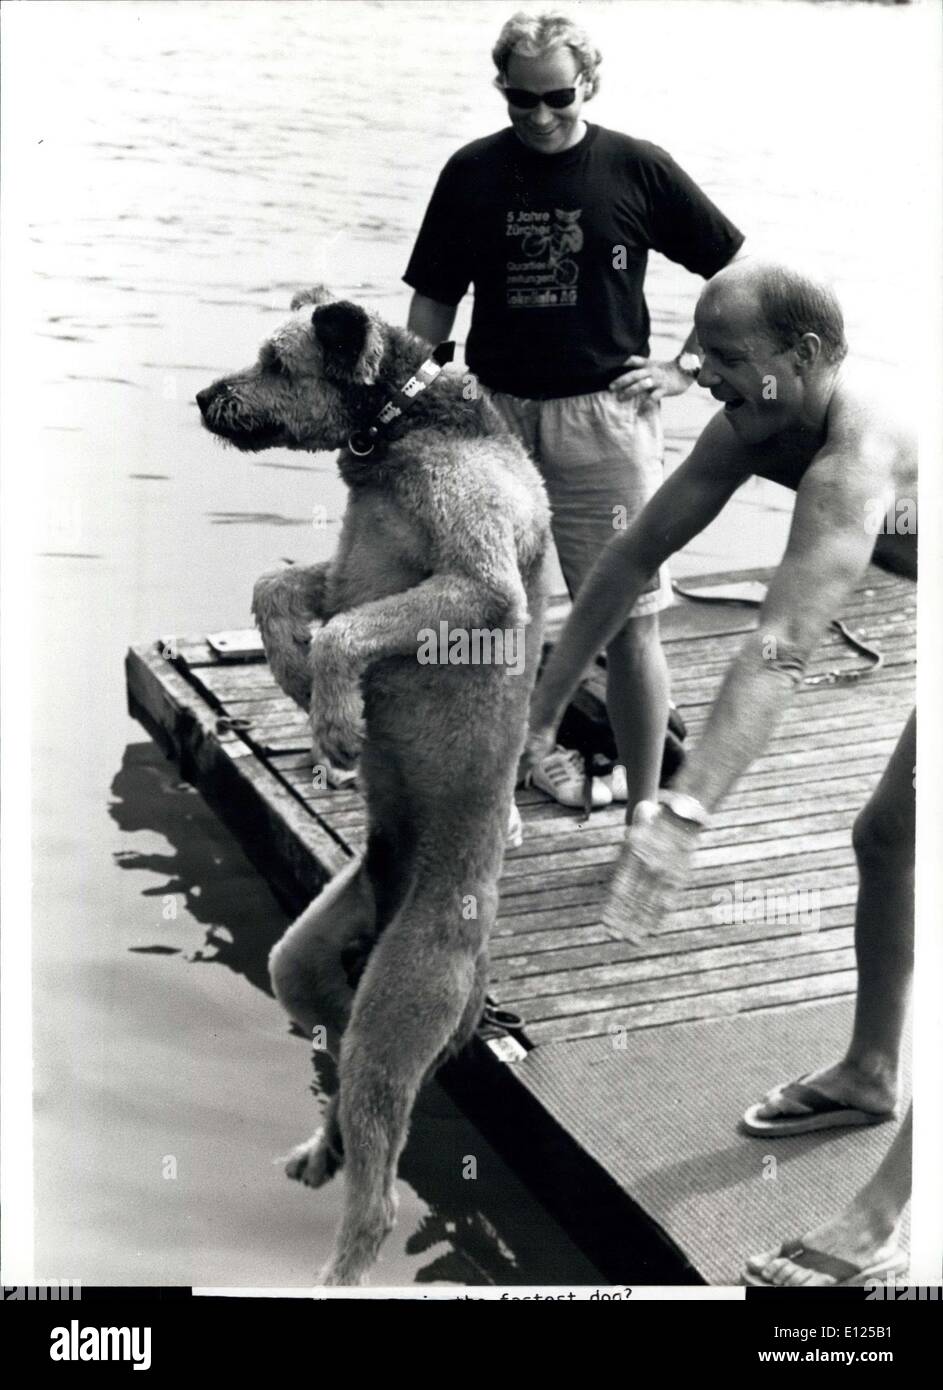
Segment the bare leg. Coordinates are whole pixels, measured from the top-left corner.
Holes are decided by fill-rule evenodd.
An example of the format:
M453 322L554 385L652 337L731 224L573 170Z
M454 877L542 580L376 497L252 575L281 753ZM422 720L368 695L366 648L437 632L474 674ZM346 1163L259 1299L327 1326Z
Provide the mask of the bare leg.
M850 1047L841 1062L812 1074L806 1081L835 1099L879 1112L889 1110L896 1102L900 1049L912 971L914 901L913 896L915 813L913 778L916 754L915 714L911 716L876 791L855 824L854 840L860 875L855 935L859 977L855 1019ZM898 1244L900 1220L911 1192L912 1106L884 1159L866 1185L840 1214L802 1236L802 1250L837 1257L858 1271L880 1270L882 1263L894 1270L903 1263ZM769 1283L790 1286L836 1283L835 1276L811 1268L800 1252L791 1258L774 1249L749 1259L748 1273ZM789 1107L771 1101L764 1108L771 1117Z
M912 713L875 792L855 822L854 841L860 877L855 923L858 986L853 1034L844 1059L809 1074L804 1080L834 1100L878 1113L892 1112L897 1100L900 1053L913 967L915 798L913 776L916 757L916 718ZM764 1119L789 1112L789 1105L775 1099L773 1093L757 1113Z
M899 1227L911 1190L912 1130L912 1106L893 1142L874 1175L847 1207L834 1218L804 1234L800 1241L805 1250L836 1256L861 1271L879 1269L882 1263L893 1265L896 1256L900 1264ZM826 1285L836 1282L834 1277L809 1268L773 1250L747 1259L747 1271L769 1283L787 1286Z
M628 790L627 821L631 821L634 806L641 800L651 801L657 797L668 720L669 676L665 655L660 641L658 614L630 619L607 648L607 710L615 736L620 761L626 768Z
M913 970L914 902L916 713L912 714L874 797L855 824L855 844L860 876L855 928L858 986L855 1021L846 1063L866 1083L896 1098L900 1051Z

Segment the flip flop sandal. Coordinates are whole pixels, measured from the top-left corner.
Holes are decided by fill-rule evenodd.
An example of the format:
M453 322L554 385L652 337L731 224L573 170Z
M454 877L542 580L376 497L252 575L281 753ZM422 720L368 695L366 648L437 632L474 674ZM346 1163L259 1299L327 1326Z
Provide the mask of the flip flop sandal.
M871 1281L887 1281L906 1271L908 1261L907 1256L903 1253L863 1269L838 1256L808 1248L800 1241L787 1241L779 1248L778 1257L787 1259L800 1268L829 1276L835 1281L834 1286L859 1286ZM742 1275L742 1282L750 1286L776 1288L791 1286L778 1284L745 1269ZM807 1284L794 1287L811 1287Z
M870 1126L886 1122L896 1117L896 1111L878 1113L866 1111L852 1105L847 1105L827 1096L815 1087L806 1083L804 1076L797 1081L783 1086L766 1101L758 1103L746 1111L741 1122L743 1128L748 1134L765 1137L800 1135L830 1128ZM801 1105L802 1113L785 1113L781 1116L765 1117L759 1114L760 1109L770 1103L776 1104L781 1100Z

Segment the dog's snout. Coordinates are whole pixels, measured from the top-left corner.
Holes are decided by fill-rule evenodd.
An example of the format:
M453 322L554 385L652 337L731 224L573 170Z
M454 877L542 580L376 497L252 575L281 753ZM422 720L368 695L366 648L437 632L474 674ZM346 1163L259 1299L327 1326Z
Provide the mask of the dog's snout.
M196 393L195 399L202 414L205 418L207 410L215 397L217 393L217 386L210 386Z

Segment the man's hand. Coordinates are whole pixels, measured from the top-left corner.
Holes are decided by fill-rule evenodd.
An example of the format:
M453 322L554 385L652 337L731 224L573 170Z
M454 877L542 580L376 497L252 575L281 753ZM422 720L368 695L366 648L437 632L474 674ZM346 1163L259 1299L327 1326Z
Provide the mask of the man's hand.
M663 928L663 920L670 911L675 892L686 883L690 870L690 858L696 843L699 827L674 815L666 808L650 802L640 802L637 806L620 855L602 914L603 924L621 937L638 946Z
M661 361L632 355L625 364L630 370L610 383L609 390L616 394L619 401L623 402L635 397L648 398L651 402L656 402L667 396L679 395L685 392L693 382L694 378L682 370L676 359Z

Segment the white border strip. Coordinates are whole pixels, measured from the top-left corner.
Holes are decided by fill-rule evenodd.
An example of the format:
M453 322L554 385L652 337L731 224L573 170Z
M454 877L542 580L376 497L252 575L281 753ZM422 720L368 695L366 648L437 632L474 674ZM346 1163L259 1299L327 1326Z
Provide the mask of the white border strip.
M926 59L923 120L908 136L923 143L925 176L920 211L924 236L922 256L925 285L922 373L919 383L920 503L917 672L918 730L916 898L917 920L913 1031L914 1154L911 1220L911 1281L920 1284L939 1283L943 1269L943 1081L943 1010L940 997L943 986L943 767L943 662L940 649L943 630L943 557L940 540L943 523L943 401L940 386L943 376L943 254L943 185L943 75L938 55L943 51L943 11L937 1L922 5Z
M3 1210L2 1279L8 1285L34 1284L32 1097L31 884L31 726L33 537L35 530L35 434L27 428L30 401L35 399L36 352L30 319L26 192L29 186L29 65L22 62L22 31L35 29L34 17L18 7L5 6L2 15L2 77L0 81L0 127L2 131L3 229L0 286L3 303L3 331L0 340L0 369L3 409L0 413L0 523L0 643L0 706L3 786L0 798L0 969L3 985L0 1086L2 1113L0 1163L0 1204Z

